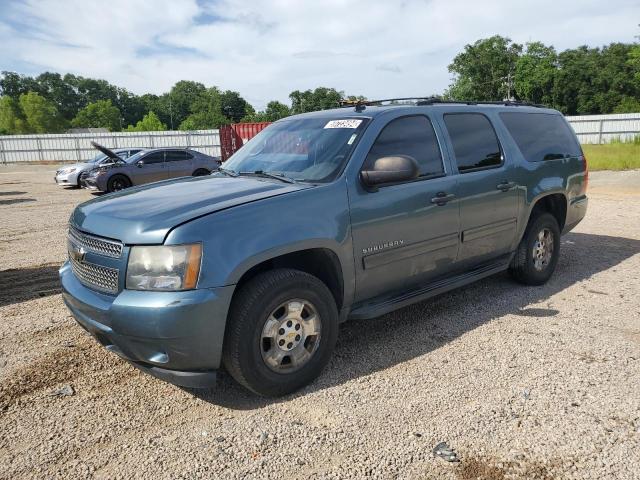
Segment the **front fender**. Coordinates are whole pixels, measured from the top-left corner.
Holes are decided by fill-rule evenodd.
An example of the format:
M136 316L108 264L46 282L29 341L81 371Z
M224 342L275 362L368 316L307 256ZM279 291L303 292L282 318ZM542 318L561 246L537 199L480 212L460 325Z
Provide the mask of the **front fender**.
M355 285L355 281L348 198L344 180L339 180L332 183L240 205L195 219L173 229L167 236L165 244L203 242L203 256L198 288L212 288L236 284L245 272L254 266L265 261L288 253L315 248L327 248L338 257L343 275L345 304L352 296Z

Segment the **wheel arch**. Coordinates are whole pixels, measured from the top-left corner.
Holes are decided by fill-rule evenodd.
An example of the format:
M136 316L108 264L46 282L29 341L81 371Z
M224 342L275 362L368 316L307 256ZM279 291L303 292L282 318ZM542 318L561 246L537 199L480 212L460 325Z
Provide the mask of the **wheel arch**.
M531 202L527 222L527 227L538 214L544 212L551 213L557 220L560 231L562 232L566 223L568 207L568 199L566 193L562 191L557 191L553 192L546 192L538 196Z
M340 260L336 252L327 247L312 247L284 253L267 258L263 258L244 270L239 276L234 294L234 297L242 286L260 273L280 268L290 268L308 273L320 279L330 290L339 310L343 307L345 299L344 274Z

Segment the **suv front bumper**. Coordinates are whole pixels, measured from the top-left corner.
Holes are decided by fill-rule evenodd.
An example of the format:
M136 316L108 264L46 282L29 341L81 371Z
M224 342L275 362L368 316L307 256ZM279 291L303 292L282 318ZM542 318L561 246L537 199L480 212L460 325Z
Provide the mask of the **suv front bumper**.
M84 286L73 273L67 261L60 269L64 301L78 323L109 351L115 353L143 371L176 385L196 388L212 386L221 363L225 324L234 286L178 292L162 292L123 290L115 296L100 293Z

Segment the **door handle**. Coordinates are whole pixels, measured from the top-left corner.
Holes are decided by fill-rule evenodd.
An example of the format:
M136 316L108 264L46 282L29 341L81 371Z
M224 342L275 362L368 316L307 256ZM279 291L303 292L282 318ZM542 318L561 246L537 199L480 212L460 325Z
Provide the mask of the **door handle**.
M435 204L438 206L443 206L448 202L456 198L457 197L453 194L446 194L446 192L438 192L435 197L431 198L431 203Z
M505 181L497 185L497 189L503 191L501 192L506 192L516 187L518 185L514 182L509 182Z

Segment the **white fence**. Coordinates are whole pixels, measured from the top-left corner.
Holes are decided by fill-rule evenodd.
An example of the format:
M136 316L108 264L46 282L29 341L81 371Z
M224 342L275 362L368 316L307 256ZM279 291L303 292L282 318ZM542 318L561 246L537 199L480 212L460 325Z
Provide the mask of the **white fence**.
M99 152L90 146L90 142L94 141L108 148L117 148L136 147L147 148L170 147L189 147L209 155L220 156L220 139L218 130L200 130L192 131L123 132L68 134L34 135L22 135L0 136L0 163L29 162L77 162L91 158Z
M189 147L204 153L217 156L221 154L219 130L199 130L192 131L126 132L70 134L0 136L0 163L29 162L75 162L89 159L97 153L89 143L93 141L110 148L140 147L145 148L170 147ZM568 120L574 129L581 143L586 144L606 143L618 139L623 141L633 139L636 135L640 135L640 113L624 114L573 116L567 116Z
M640 113L630 113L626 114L593 115L575 116L570 116L566 117L576 133L581 144L597 144L608 143L614 140L628 141L632 140L636 135L640 135Z

